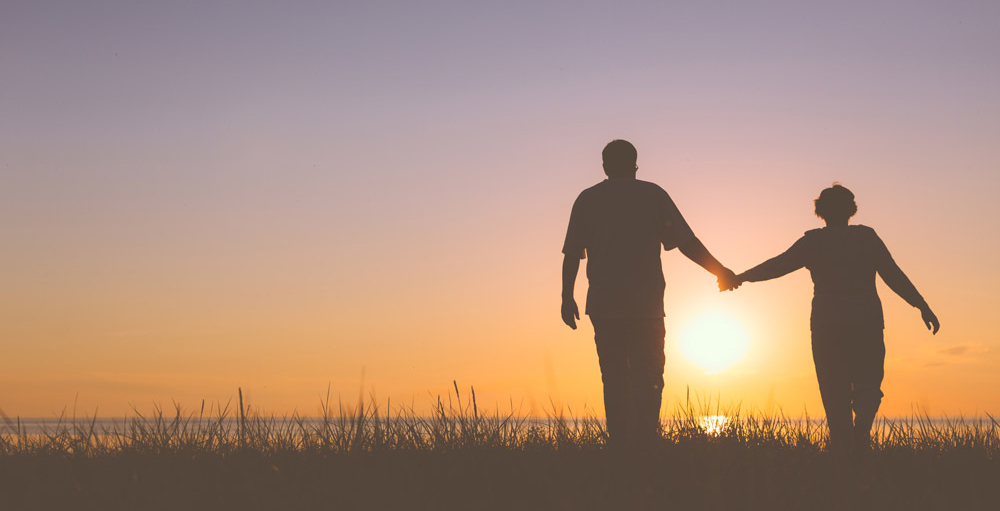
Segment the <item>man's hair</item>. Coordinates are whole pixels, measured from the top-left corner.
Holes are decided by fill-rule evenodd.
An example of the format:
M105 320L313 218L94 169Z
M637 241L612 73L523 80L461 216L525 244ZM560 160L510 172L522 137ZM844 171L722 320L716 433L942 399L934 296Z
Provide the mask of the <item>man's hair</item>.
M831 187L823 190L814 202L815 208L815 214L819 217L827 221L833 221L846 220L853 216L857 211L857 207L854 194L839 183L834 183Z
M620 139L616 139L607 144L602 153L602 158L605 170L609 174L613 173L634 172L636 168L637 154L636 148L630 142Z

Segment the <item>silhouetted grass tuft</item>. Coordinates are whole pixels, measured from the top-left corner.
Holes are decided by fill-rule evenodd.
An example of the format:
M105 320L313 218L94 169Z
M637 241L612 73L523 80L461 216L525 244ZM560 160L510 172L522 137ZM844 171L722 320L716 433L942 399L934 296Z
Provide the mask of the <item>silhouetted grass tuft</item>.
M179 405L146 416L138 412L110 426L96 419L61 419L43 431L30 432L19 420L6 418L0 433L0 492L10 509L181 509L204 508L277 509L303 508L374 509L596 509L678 507L700 509L828 509L867 505L889 509L989 509L1000 497L1000 424L990 416L983 420L914 418L876 422L871 456L860 462L847 464L825 451L826 429L821 421L785 418L782 414L742 413L739 406L724 408L717 403L681 403L663 423L663 442L639 453L607 449L603 422L593 417L566 417L554 410L544 420L480 409L473 389L463 394L456 384L454 393L437 400L432 414L423 417L407 407L382 406L374 400L350 408L325 398L320 417L270 416L244 405L241 391L236 411L227 404L185 413Z

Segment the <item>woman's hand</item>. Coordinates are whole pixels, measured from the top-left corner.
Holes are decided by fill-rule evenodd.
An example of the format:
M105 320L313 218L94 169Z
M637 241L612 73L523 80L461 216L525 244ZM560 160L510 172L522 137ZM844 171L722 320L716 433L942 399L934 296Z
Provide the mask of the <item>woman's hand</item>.
M940 326L939 321L935 314L931 310L926 304L921 310L921 316L923 321L929 330L932 330L932 334L936 334L939 330Z

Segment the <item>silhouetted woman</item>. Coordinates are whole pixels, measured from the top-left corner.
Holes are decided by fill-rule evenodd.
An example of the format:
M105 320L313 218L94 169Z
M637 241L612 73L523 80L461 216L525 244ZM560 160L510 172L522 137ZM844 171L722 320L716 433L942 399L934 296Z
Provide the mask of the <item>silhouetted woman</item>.
M815 214L825 221L827 227L808 231L785 252L739 275L740 281L754 282L777 278L803 267L809 268L814 285L811 321L813 356L820 390L829 428L832 447L844 451L863 450L869 448L871 427L883 396L880 387L883 378L885 349L883 335L884 324L881 303L876 291L875 274L879 274L885 283L909 304L919 309L924 322L935 334L939 328L938 320L918 291L894 261L885 245L872 228L861 225L848 225L848 221L857 211L853 193L839 184L823 190L815 202Z

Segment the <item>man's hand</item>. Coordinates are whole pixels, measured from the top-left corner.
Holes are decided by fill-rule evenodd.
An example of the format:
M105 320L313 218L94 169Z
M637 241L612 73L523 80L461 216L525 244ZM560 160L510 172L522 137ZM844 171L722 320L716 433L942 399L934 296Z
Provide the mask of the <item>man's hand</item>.
M740 286L742 282L736 274L731 270L727 268L723 268L719 275L717 276L718 280L718 284L720 292L734 290Z
M562 319L566 325L575 330L577 327L576 322L580 317L577 304L573 298L570 298L562 300L561 313Z
M940 326L938 319L928 306L926 306L921 309L921 316L923 321L929 330L932 330L932 334L936 334L939 330Z

